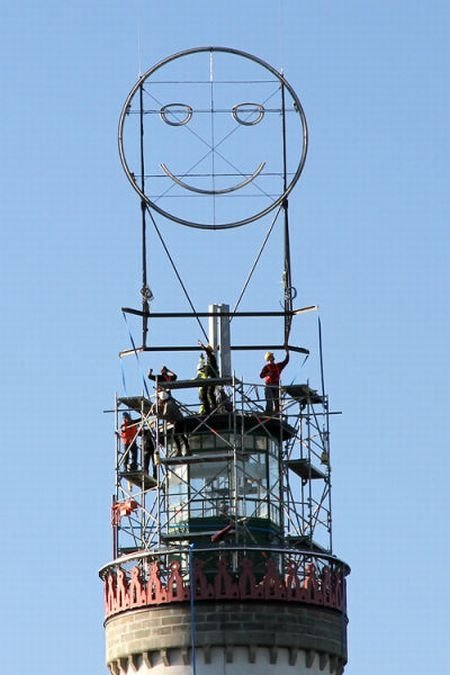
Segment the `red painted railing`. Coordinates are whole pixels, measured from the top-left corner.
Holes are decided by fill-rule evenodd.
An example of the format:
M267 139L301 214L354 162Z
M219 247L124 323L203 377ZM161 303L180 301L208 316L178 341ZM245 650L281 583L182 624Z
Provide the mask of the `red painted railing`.
M105 567L100 573L104 582L105 604L105 614L107 618L119 613L145 607L188 602L193 591L195 601L278 601L310 604L329 607L345 612L346 602L345 577L349 570L347 565L333 557L297 552L291 557L285 551L277 562L265 552L258 551L264 563L262 571L261 562L255 563L255 558L241 557L238 569L232 569L229 557L221 553L214 562L214 567L208 560L208 571L204 571L205 562L193 555L192 566L193 589L190 582L188 571L178 559L168 563L169 557L152 554L137 556L124 562L116 561ZM278 572L281 566L284 573Z

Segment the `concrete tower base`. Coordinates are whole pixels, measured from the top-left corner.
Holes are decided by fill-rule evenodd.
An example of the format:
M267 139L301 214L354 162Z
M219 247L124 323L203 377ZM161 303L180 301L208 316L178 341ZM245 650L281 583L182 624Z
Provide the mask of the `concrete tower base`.
M346 660L346 618L334 609L269 602L243 603L218 603L198 603L195 608L195 659L197 675L282 675L290 673L298 675L341 674ZM192 654L191 613L189 605L181 604L177 606L139 609L109 618L106 622L106 661L112 675L192 675Z

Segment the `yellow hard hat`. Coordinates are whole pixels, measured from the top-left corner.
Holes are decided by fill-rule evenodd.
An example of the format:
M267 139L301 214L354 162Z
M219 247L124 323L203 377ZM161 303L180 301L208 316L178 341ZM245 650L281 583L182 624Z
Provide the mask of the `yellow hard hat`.
M265 353L264 358L265 361L269 361L271 357L274 357L274 354L271 352L269 351Z

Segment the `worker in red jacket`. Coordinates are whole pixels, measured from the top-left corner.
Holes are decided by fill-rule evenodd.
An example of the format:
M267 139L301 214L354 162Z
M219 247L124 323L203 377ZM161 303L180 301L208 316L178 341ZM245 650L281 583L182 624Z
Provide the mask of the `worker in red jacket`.
M265 393L266 403L265 414L270 415L273 413L279 413L279 396L280 374L289 361L289 353L286 349L286 357L282 362L276 363L273 352L267 351L264 357L266 364L261 371L260 378L263 378L265 383Z
M120 427L120 438L123 446L125 459L124 468L125 471L137 471L137 445L136 441L138 433L137 421L132 419L130 413L124 412L122 416L123 420Z

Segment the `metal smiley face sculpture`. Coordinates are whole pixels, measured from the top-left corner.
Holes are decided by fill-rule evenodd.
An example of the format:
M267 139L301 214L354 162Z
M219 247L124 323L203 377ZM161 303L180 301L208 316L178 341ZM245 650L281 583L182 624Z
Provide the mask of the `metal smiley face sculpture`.
M199 47L174 54L149 69L137 82L127 97L120 117L118 138L121 163L133 187L148 206L175 222L192 227L207 229L223 229L240 226L255 221L281 206L301 175L307 154L307 128L305 116L298 96L282 74L261 59L236 49L217 47Z

